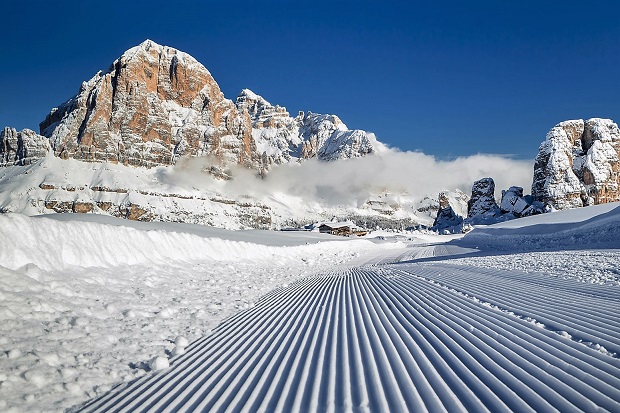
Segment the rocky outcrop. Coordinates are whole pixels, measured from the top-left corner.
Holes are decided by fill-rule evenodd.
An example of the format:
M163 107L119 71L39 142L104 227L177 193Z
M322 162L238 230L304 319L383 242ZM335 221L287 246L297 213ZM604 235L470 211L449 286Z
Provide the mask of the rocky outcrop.
M468 202L468 207L467 218L491 216L496 216L499 212L499 207L495 200L495 184L493 178L483 178L473 183L471 199Z
M483 178L473 183L471 198L467 198L465 194L459 191L452 193L446 191L440 194L440 205L435 222L432 228L442 233L450 233L465 232L471 229L475 225L489 225L508 220L538 214L544 212L542 203L533 200L532 196L523 194L523 188L514 186L502 192L502 197L500 205L496 203L494 194L495 190L495 184L493 178ZM462 208L466 206L466 214L456 212L458 208ZM455 194L463 194L456 197Z
M0 166L13 165L28 165L40 158L44 157L49 153L50 149L49 141L46 137L36 134L33 130L25 129L19 132L13 128L6 127L0 134Z
M299 126L296 120L289 115L285 108L278 105L273 106L263 98L248 89L243 89L236 100L236 105L239 110L248 113L252 124L252 136L256 143L257 152L261 157L264 168L268 170L272 164L280 164L288 162L301 144L301 139L299 135Z
M502 191L502 197L500 205L501 214L512 214L515 218L519 218L543 213L543 208L541 203L533 201L531 196L523 196L523 187L512 186L508 190Z
M300 128L300 135L303 141L301 149L300 157L304 159L312 158L316 156L319 160L329 161L359 157L377 152L377 143L367 132L360 130L349 130L345 124L335 115L322 115L309 112L305 114L301 113L296 119Z
M552 208L563 209L610 202L620 200L619 183L620 167L619 163L620 149L620 131L615 123L608 119L593 118L588 120L573 120L561 122L549 131L544 142L540 146L535 163L532 193L535 199Z
M222 163L233 163L258 169L259 161L252 136L249 116L226 99L208 70L191 56L170 47L162 46L149 40L127 51L104 72L100 72L83 84L77 96L52 111L40 125L41 134L49 138L53 150L56 155L90 161L110 161L136 166L169 165L182 155L197 156L210 155Z
M266 168L273 164L281 164L292 160L316 158L323 161L329 161L359 157L375 153L379 150L380 145L373 136L362 130L349 130L345 124L335 115L325 115L308 112L300 112L296 118L291 117L284 107L271 104L262 97L245 88L236 99L236 104L239 109L248 113L252 121L252 135L255 140L258 151Z
M453 191L443 191L439 193L439 209L431 230L437 231L441 233L457 233L462 231L462 225L467 213L467 207L469 198L466 194L459 190Z

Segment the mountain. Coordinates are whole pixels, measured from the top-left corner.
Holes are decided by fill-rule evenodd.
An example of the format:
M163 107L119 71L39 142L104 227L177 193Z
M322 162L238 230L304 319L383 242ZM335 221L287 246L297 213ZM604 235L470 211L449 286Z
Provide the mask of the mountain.
M555 125L541 145L535 163L531 197L524 196L521 186L502 191L500 206L495 203L493 180L476 182L468 211L466 195L461 193L449 203L450 194L414 199L404 187L384 182L374 187L345 179L356 175L355 158L380 159L389 149L368 132L348 128L337 115L301 112L292 117L283 106L275 105L248 89L243 89L234 101L226 98L208 69L187 53L148 40L122 54L109 67L82 84L76 95L50 112L40 126L40 133L5 128L0 134L0 211L39 214L55 212L90 212L140 220L177 221L232 228L277 228L333 219L354 221L358 226L399 228L434 224L440 230L539 213L545 203L549 208L562 209L618 200L620 139L619 127L609 119L572 120ZM304 173L322 177L328 163L332 165L349 160L350 169L330 168L332 175L340 175L337 184L304 186ZM310 165L286 191L277 186L289 171L293 176L299 163ZM282 167L266 191L263 182L275 166Z
M293 117L281 106L273 104L245 88L234 102L225 98L216 81L205 67L188 54L148 40L124 53L105 70L83 83L75 96L51 111L40 125L41 135L29 130L17 131L8 127L0 133L0 188L0 211L39 214L55 212L97 213L144 221L176 221L232 228L276 228L334 219L353 219L362 226L404 227L429 223L433 219L407 194L381 189L377 194L369 191L344 205L329 204L318 199L279 193L252 195L254 183L250 180L266 175L274 165L292 165L314 159L319 162L334 162L378 154L386 147L363 130L350 130L337 116L303 112ZM239 189L231 190L222 183L238 176Z
M55 156L91 161L110 161L127 165L148 167L174 164L182 155L195 156L212 155L221 162L238 164L255 169L259 169L259 161L251 132L251 124L248 115L237 109L233 102L225 98L219 87L207 69L188 54L148 40L127 51L104 72L99 72L88 81L83 83L77 95L51 111L40 125L41 135L48 137Z
M310 112L300 112L296 118L291 117L284 107L272 105L262 97L245 88L236 99L236 104L239 109L249 114L252 121L252 135L256 143L257 150L267 168L273 164L281 164L292 160L307 159L315 157L323 161L329 161L359 157L374 153L381 150L383 146L372 135L360 130L349 130L345 124L335 115L323 115Z
M148 40L127 51L104 72L99 72L88 81L83 83L78 94L52 111L40 125L41 134L49 139L54 154L63 158L71 158L89 161L111 161L127 165L148 167L175 164L181 156L211 156L219 167L238 165L259 171L295 158L307 159L315 156L322 160L334 160L367 155L375 152L378 143L362 130L349 130L337 116L308 113L291 118L284 107L273 106L263 98L245 88L237 98L235 103L225 97L210 72L190 55L167 46L162 46Z
M620 200L619 186L620 182L620 131L616 123L609 119L592 118L585 121L581 119L565 121L558 124L547 133L545 141L541 143L535 163L532 193L535 199L555 209L564 209L611 202Z
M51 150L48 139L40 135L29 129L25 129L19 132L13 128L5 127L0 133L0 166L13 165L28 165L37 160L46 156Z

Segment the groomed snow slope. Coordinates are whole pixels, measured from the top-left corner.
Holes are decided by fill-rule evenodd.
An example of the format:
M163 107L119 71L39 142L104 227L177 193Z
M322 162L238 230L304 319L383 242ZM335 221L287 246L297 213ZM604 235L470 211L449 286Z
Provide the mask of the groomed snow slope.
M450 256L473 251L458 245L420 245L366 256L373 265L337 269L303 279L263 297L253 308L242 311L217 327L212 334L195 341L184 355L172 359L171 367L119 388L75 410L90 412L253 411L445 411L450 412L465 411L618 411L620 407L620 290L617 284L589 282L587 265L574 269L581 277L554 277L534 261L527 271L468 265L466 261L481 258L494 259L493 255L455 259ZM569 213L549 214L550 224L542 217L519 224L506 224L497 243L510 241L505 248L514 248L530 236L540 237L528 247L548 245L549 240L557 240L555 247L577 248L585 236L608 255L597 255L602 261L618 259L617 240L602 228L620 228L620 216L613 205ZM514 259L523 255L504 253L503 257ZM566 254L563 250L548 254Z
M501 231L501 237L483 236L487 243L471 242L470 235L453 244L435 245L433 238L423 234L366 241L316 242L316 235L264 232L265 242L239 242L240 233L229 236L238 240L213 239L211 230L165 224L129 224L125 221L93 222L102 218L81 217L30 218L14 214L0 215L0 393L0 411L56 411L76 404L75 411L175 411L179 409L219 411L619 411L620 402L620 294L618 278L620 251L610 231L620 227L615 205L549 214L473 231L472 235ZM523 252L545 247L544 252Z
M240 313L214 329L213 334L193 343L186 354L173 360L171 369L139 380L87 405L81 411L131 412L144 411L479 411L615 411L620 404L620 323L617 319L620 290L581 284L571 280L541 283L536 275L470 271L444 266L406 264L397 266L357 268L306 278L262 298L254 308Z

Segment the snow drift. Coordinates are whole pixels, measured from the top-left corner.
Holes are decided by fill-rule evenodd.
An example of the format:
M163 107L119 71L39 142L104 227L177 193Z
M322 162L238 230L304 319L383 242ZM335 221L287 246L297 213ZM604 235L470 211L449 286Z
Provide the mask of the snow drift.
M243 260L276 262L280 259L284 260L317 254L322 251L351 249L351 245L335 241L319 244L296 246L273 246L201 236L195 233L152 229L142 229L91 222L63 222L46 218L33 218L18 214L1 214L0 219L0 244L12 246L0 249L0 261L4 267L14 270L28 264L33 264L43 270L63 269L69 267L112 267L153 263L157 264L172 261L234 261ZM370 241L354 240L358 243L370 245Z

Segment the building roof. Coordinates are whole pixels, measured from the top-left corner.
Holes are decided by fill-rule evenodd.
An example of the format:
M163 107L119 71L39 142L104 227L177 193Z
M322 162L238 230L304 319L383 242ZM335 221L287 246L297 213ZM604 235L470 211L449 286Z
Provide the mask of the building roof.
M320 227L324 225L333 229L336 229L346 227L354 228L357 226L351 222L325 222L320 225Z

